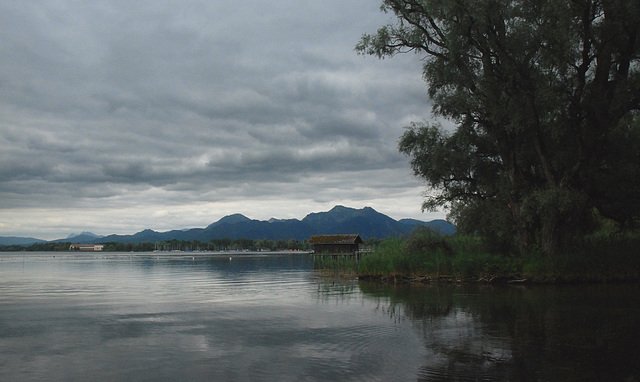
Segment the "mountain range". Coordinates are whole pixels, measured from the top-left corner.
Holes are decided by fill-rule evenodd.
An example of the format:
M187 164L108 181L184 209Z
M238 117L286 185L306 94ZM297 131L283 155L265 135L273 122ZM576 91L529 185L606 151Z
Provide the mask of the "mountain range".
M341 206L337 206L326 212L311 213L301 220L295 219L269 219L268 221L254 220L240 214L226 216L204 228L197 228L159 232L147 229L131 235L116 235L100 236L87 232L63 239L53 240L52 242L97 243L115 242L128 243L154 242L176 240L208 242L212 239L231 238L285 240L293 239L301 241L307 239L313 235L326 234L339 234L358 233L363 239L372 238L381 238L406 235L418 226L426 226L442 234L451 234L455 232L455 226L444 220L435 220L428 222L412 219L395 220L369 207L358 209ZM0 237L0 245L27 245L45 241L31 238Z

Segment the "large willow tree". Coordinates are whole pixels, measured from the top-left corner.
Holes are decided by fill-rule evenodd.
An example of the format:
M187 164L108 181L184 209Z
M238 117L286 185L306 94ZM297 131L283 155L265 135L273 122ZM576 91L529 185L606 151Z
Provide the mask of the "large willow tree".
M424 61L423 71L436 114L455 122L455 131L448 132L436 124L415 123L408 127L400 142L400 150L409 156L416 175L424 179L431 190L422 208L449 208L461 229L478 232L497 243L515 242L522 254L537 251L552 253L578 235L590 231L594 214L618 222L621 227L630 226L640 215L640 126L636 117L640 104L640 0L384 0L381 10L395 15L395 21L372 34L364 34L356 48L358 52L383 58L410 51L420 54Z

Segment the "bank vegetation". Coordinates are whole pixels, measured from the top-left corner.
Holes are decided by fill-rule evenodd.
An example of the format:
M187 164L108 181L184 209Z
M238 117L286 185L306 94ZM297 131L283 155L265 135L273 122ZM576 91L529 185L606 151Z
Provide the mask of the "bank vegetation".
M326 273L334 276L357 277L362 280L373 280L385 282L404 282L511 283L623 282L640 280L640 257L638 253L640 246L640 232L635 231L615 232L600 231L586 236L552 255L542 252L521 256L517 251L502 253L493 248L478 235L462 234L443 236L425 229L418 229L411 236L403 238L389 238L379 241L371 252L363 253L359 261L352 257L324 258L315 263Z

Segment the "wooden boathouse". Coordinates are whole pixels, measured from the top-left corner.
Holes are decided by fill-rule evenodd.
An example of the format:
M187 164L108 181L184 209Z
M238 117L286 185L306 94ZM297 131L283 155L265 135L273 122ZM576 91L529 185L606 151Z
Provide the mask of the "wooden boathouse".
M308 241L309 244L313 246L314 255L349 256L354 256L358 258L360 254L359 245L363 243L363 241L358 234L341 234L337 235L313 235Z

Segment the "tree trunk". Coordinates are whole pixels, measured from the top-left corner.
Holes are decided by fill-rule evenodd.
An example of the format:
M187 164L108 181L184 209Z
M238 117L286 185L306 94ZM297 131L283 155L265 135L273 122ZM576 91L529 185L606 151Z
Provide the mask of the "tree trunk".
M512 201L509 205L514 221L516 225L516 236L518 244L518 248L519 252L522 257L526 256L529 252L530 247L531 235L527 226L526 222L522 216L521 211L521 207L518 202Z
M558 221L557 217L543 221L541 234L541 249L544 255L553 255L556 251L558 247L558 242L557 225Z

